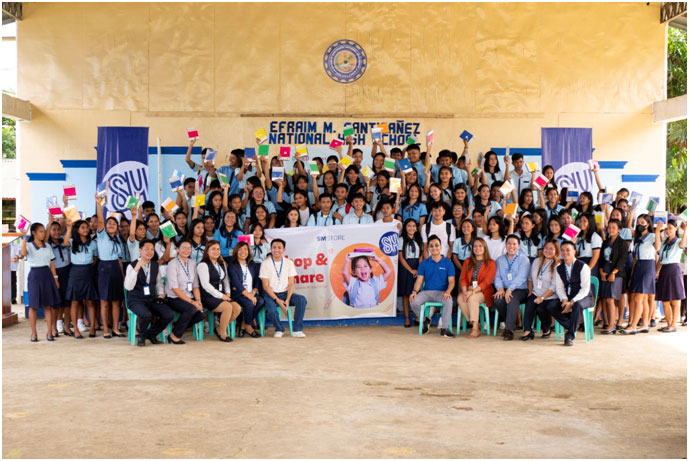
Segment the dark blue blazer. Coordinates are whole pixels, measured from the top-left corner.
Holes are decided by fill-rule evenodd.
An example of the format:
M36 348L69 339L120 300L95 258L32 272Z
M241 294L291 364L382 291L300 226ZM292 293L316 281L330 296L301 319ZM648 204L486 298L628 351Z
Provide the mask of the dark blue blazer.
M231 296L238 296L244 291L243 284L243 277L242 270L239 264L229 264L229 269L228 267L231 289ZM252 289L257 288L261 293L262 289L262 283L259 277L260 266L256 263L252 261L248 266L252 279Z

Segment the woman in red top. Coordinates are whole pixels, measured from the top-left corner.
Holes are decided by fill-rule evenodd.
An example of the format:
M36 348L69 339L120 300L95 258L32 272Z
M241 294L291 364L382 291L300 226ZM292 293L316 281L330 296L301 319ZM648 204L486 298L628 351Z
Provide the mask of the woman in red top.
M481 238L477 238L473 244L471 256L464 263L460 280L460 293L457 300L463 314L472 325L472 331L468 338L475 338L480 336L479 313L479 305L485 303L489 308L493 303L493 283L496 272L496 265L490 256L486 242Z

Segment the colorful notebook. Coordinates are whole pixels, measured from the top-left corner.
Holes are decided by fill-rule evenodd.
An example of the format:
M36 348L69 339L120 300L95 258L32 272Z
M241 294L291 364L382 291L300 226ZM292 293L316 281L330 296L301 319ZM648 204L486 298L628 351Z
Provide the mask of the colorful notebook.
M258 156L261 157L265 157L269 156L269 154L270 146L267 144L260 144L258 150Z
M398 163L400 168L402 172L406 174L412 170L412 166L410 160L407 158L403 158L398 161Z
M399 178L390 178L389 185L389 187L390 193L395 194L399 194L401 187L401 179Z
M279 154L281 158L285 159L289 159L291 156L291 147L289 146L281 146L280 149Z
M329 148L335 150L339 147L343 145L343 142L338 139L334 139L330 142L329 147Z
M460 139L465 140L468 142L469 142L473 139L474 135L469 132L466 130L465 130L459 135Z
M351 136L355 133L354 132L352 124L348 123L344 125L343 135L344 137Z
M160 229L163 235L169 238L172 238L178 235L173 224L171 221L166 221L166 222L161 225L160 224Z
M68 220L74 223L82 219L80 214L77 209L75 205L71 205L64 209L64 213Z
M571 241L575 241L576 238L580 231L580 228L572 224L565 229L565 230L563 234L563 237Z
M193 197L194 207L201 207L205 205L206 198L206 194L198 194Z
M162 206L163 208L170 213L173 213L179 208L175 201L170 198L167 198L163 201Z
M197 129L192 127L187 129L188 137L189 140L198 140L199 138L199 134Z
M393 158L385 157L384 162L384 167L387 171L392 172L396 171L395 170L395 161Z
M258 140L259 140L259 144L261 144L268 140L268 138L265 129L261 128L255 132L255 135Z
M63 187L64 196L65 195L66 196L68 200L73 200L77 198L76 195L76 190L75 185L67 185Z

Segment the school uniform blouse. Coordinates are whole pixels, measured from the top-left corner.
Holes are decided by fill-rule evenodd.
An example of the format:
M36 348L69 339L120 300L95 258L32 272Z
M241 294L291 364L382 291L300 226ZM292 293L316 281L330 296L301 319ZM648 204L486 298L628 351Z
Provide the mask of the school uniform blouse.
M428 216L428 212L426 206L418 201L413 204L405 206L402 211L402 220L403 222L410 218L415 220L418 226L421 217Z
M463 235L460 237L456 238L453 244L453 252L459 260L463 261L469 258L471 255L474 239L471 237L469 243L466 243Z
M251 246L252 257L253 261L259 264L263 262L266 258L270 252L270 246L265 241L264 243L256 244Z
M97 249L97 243L92 240L87 243L89 244L81 244L80 247L79 252L75 253L71 251L75 244L75 239L72 237L71 242L72 247L69 249L71 254L71 262L76 265L80 265L93 264L94 258L98 256Z
M532 238L527 238L523 239L521 238L521 234L517 234L520 235L520 245L519 250L521 254L530 258L537 258L539 249L542 248L543 243L542 239L538 238L538 243L534 245ZM535 235L537 236L537 233L534 228L532 231L532 237Z
M344 220L345 215L346 217L348 204L346 201L343 205L339 205L335 202L334 202L332 208L331 206L330 214L331 218L335 213L337 213L341 215Z
M140 253L139 244L140 242L135 238L133 242L128 238L126 242L126 243L130 258L130 262L132 261L136 261L140 259Z
M554 208L550 208L550 206L546 203L545 208L544 206L546 213L546 222L550 220L550 219L553 214L556 216L558 215L560 211L564 209L563 205L557 204L556 204Z
M320 226L337 225L341 223L336 219L329 215L324 216L320 210L319 212L311 215L308 219L306 225L311 227L316 226Z
M404 253L404 259L406 260L413 259L419 259L422 251L422 245L418 245L417 242L410 241L406 246ZM404 244L400 242L400 250L404 249Z
M501 170L494 173L490 173L490 172L484 170L483 172L485 176L487 186L492 188L492 184L497 181L504 181L504 171Z
M216 266L217 271L219 267L219 274L222 281L222 286L223 290L222 292L217 289L220 287L211 285L208 264L210 263L202 262L197 267L197 272L199 284L209 295L219 299L226 293L230 293L230 286L228 274L224 266L221 263Z
M194 240L190 240L192 246L192 250L191 254L189 258L193 261L198 265L201 261L205 250L205 245L202 243L197 244Z
M27 263L30 268L49 267L51 262L55 257L51 248L45 244L39 248L34 241L27 243L26 247L27 251Z
M676 236L673 240L669 241L666 239L662 244L661 248L659 252L661 265L676 264L680 264L682 256L685 250L679 246L681 239Z
M491 307L493 303L493 296L494 292L492 283L495 281L497 267L495 261L483 261L476 275L476 280L481 291L484 296L486 306ZM474 274L477 270L469 271L468 267L471 259L466 259L462 268L460 280L460 289L463 287L471 288L473 280Z
M274 210L277 209L277 202L278 204L277 198L278 188L274 186L269 189L265 189L266 197L271 204L272 202ZM283 202L290 202L290 196L283 190L282 198Z
M373 217L370 215L362 211L361 217L357 217L353 209L352 211L346 215L343 219L343 224L370 224L374 223Z
M496 261L500 257L506 254L506 250L505 245L506 239L504 238L494 239L487 235L484 239L488 248L488 250L492 260Z
M492 218L494 216L498 215L498 212L502 210L502 208L498 202L493 201L489 201L489 205L484 205L479 201L480 202L476 202L475 208L479 206L479 205L483 207L489 207L490 210L488 214L488 219Z
M551 290L554 292L549 297L545 298L549 300L553 299L557 299L556 286L557 271L555 269L554 260L546 261L539 271L539 268L541 258L534 260L531 267L529 280L533 283L532 294L537 297L541 297L547 291Z
M70 248L66 246L61 243L57 244L51 243L53 242L48 242L48 244L51 248L55 257L53 261L55 269L58 269L69 266L71 264L70 253Z
M146 234L146 238L155 242L159 240L162 240L162 233L159 228L155 237L147 228ZM133 258L132 261L134 260Z
M229 235L225 233L221 232L221 230L217 229L214 234L214 239L220 243L221 251L221 255L224 257L228 257L231 255L231 251L233 250L237 243L237 237L244 234L241 231L234 229L232 231Z
M187 257L186 264L182 263L180 258L175 257L167 265L167 271L165 289L165 294L171 298L179 298L172 289L176 288L182 290L189 298L193 298L193 292L187 288L190 281L192 289L199 287L199 283L197 275L197 265L192 259Z
M644 236L640 239L634 239L634 257L638 260L655 260L656 255L656 251L654 247L655 241L655 235L649 232Z
M110 237L104 229L97 233L97 243L99 259L102 261L114 261L122 258L122 243L117 235L113 238Z
M264 199L262 203L261 204L265 206L268 211L268 214L276 214L276 210L275 206L271 201L267 200ZM247 216L251 216L251 203L247 203L244 215ZM257 205L253 208L255 209Z
M589 243L583 236L579 236L576 241L576 250L578 258L593 258L593 250L599 249L600 250L603 242L601 236L597 233L593 233Z

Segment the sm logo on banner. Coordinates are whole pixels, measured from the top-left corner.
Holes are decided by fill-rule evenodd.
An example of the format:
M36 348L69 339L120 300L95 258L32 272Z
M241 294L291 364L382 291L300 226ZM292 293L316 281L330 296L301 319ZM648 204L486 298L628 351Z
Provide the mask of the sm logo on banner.
M566 187L570 189L575 188L582 192L585 191L592 192L594 181L593 173L591 172L587 163L578 162L574 162L562 166L555 174L555 181L560 188Z
M118 211L125 210L129 196L136 196L138 193L142 201L148 200L148 166L142 163L135 161L125 161L114 166L103 176L103 181L109 181L109 186L107 198L107 208L111 211Z

